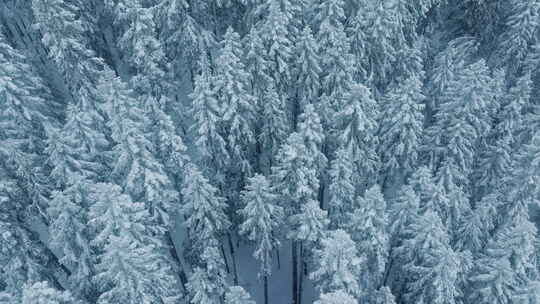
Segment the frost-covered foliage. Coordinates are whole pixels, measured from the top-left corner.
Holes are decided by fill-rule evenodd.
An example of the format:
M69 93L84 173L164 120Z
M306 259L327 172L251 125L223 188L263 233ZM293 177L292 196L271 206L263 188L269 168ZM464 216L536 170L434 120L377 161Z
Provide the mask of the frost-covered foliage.
M538 227L540 223L540 107L537 99L540 86L540 0L391 0L3 0L0 5L0 303L252 304L256 303L327 304L406 304L539 303L540 277Z

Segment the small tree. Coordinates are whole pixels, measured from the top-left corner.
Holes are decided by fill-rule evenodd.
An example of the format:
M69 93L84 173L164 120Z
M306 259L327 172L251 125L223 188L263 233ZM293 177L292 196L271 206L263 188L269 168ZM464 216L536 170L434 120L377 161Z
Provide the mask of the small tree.
M207 178L193 165L186 167L186 176L182 191L184 199L184 204L182 212L186 218L185 224L190 234L190 237L199 253L213 240L217 238L231 226L230 222L225 212L227 206L222 198L217 195L218 190L210 184Z
M353 178L354 178L353 168L354 164L351 158L350 150L345 148L339 148L336 153L336 157L332 160L329 173L330 184L329 187L329 194L330 196L328 209L331 228L344 228L347 224L347 214L353 211L354 201L356 191Z
M387 231L388 222L388 218L385 201L379 186L375 184L372 188L368 189L363 197L359 197L354 211L349 216L347 227L351 237L357 245L358 250L365 259L363 266L366 272L365 281L362 285L368 290L375 290L381 281L385 270L389 252L389 235Z
M24 286L23 290L22 299L22 304L71 304L82 303L73 298L69 291L60 291L56 289L49 286L47 282L37 282L33 284L28 284ZM15 301L11 303L16 303Z
M315 269L309 276L316 282L319 289L322 293L336 292L342 290L349 294L358 295L359 291L358 277L360 274L360 268L361 260L358 256L358 252L354 243L348 233L342 230L336 230L330 232L321 242L321 248L314 251L315 261Z
M348 293L344 291L340 290L337 291L328 293L321 294L318 300L313 303L315 304L356 304L358 303L356 299Z
M225 304L256 304L256 302L255 301L251 299L251 297L249 293L245 291L245 289L240 286L233 286L229 288L229 290L225 295Z

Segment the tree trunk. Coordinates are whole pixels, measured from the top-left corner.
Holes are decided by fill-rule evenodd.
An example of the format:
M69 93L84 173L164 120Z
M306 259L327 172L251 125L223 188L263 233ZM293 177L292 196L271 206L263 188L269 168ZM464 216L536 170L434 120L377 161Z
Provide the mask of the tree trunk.
M323 211L324 209L324 200L325 182L325 178L321 178L320 181L320 185L318 193L318 198L320 203L320 207Z
M279 248L278 250L276 247L276 252L277 264L278 270L281 269L280 256Z
M299 263L300 271L300 276L298 284L299 285L298 292L298 304L301 304L302 302L303 285L304 273L304 250L303 245L304 244L300 243L300 259Z
M225 249L223 244L221 244L220 247L223 257L227 273L230 273L230 267L229 269L228 261L226 256Z
M293 239L291 249L292 247L292 304L299 304L298 301L298 268L297 243Z
M268 277L266 274L264 277L264 303L267 304L268 304Z
M391 270L391 269L393 265L394 259L390 257L390 259L385 271L384 277L383 279L380 287L385 286L386 286L388 282L387 283Z
M174 243L170 234L167 230L166 235L166 239L168 243L169 247L171 256L177 265L179 274L179 278L181 283L184 290L186 290L185 284L187 283L187 276L184 269L183 265L176 251L176 248Z
M234 282L235 285L238 285L238 278L236 262L235 255L234 246L232 240L231 234L229 232L227 235L230 252L232 261L231 260L233 270Z

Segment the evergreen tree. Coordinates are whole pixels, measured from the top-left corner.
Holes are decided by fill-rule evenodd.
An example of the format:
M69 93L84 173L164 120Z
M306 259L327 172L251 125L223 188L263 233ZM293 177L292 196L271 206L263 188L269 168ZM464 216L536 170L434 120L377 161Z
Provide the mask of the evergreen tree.
M261 130L259 136L259 140L262 146L262 153L268 153L269 167L273 165L279 149L289 133L290 128L286 113L286 102L283 98L279 96L274 86L270 83L267 88L262 100Z
M487 246L482 255L476 262L469 277L470 286L469 297L469 301L473 301L479 303L512 303L525 300L527 291L520 287L518 281L519 279L513 269L507 255L506 256L497 240L492 240Z
M256 97L257 100L261 100L265 92L268 88L267 86L272 84L274 81L271 74L271 64L265 46L257 28L252 27L244 39L245 58L246 64L246 70L250 75L252 95Z
M246 188L242 193L241 198L245 207L238 212L243 216L244 221L240 227L240 233L246 235L249 240L256 242L256 248L253 255L261 264L259 272L259 276L263 278L264 282L265 303L268 303L268 277L270 276L272 268L272 252L278 249L280 245L278 237L279 227L283 219L284 213L282 207L277 205L277 196L272 191L269 181L263 176L258 174L249 179Z
M299 281L298 270L303 263L298 258L298 254L300 245L299 240L307 240L312 241L317 240L322 232L322 228L327 224L326 219L326 212L320 209L319 204L315 199L319 189L319 182L317 169L312 165L315 163L313 157L307 153L307 148L303 136L298 133L294 132L287 139L278 152L276 165L272 167L272 181L276 192L280 194L280 200L282 201L292 243L291 249L292 253L292 301L296 304L300 304L299 297Z
M388 221L386 209L386 203L384 199L379 186L375 185L366 191L364 197L359 197L354 210L350 215L347 223L347 227L351 237L357 245L358 250L365 259L363 266L366 273L364 281L362 284L363 288L370 291L376 289L383 276L386 266L386 262L388 258L389 244L389 237L387 231Z
M82 295L86 298L91 298L94 291L92 286L91 277L93 273L94 253L89 245L89 232L86 226L87 221L86 206L85 202L89 185L84 183L77 183L75 186L64 192L56 191L52 193L52 199L49 203L48 214L52 220L49 229L51 231L50 244L51 248L61 253L60 263L73 270L69 280L72 280L71 289L78 294Z
M293 18L293 14L291 10L293 4L288 0L280 0L276 1L268 0L262 4L266 12L264 18L259 26L259 34L263 39L270 65L269 75L274 79L278 93L282 96L287 93L288 88L291 77L290 65L293 49L293 43L294 39L291 30Z
M373 99L369 89L362 85L356 84L346 96L341 109L337 114L335 120L337 125L336 130L336 136L342 146L349 150L354 164L355 186L362 190L375 183L377 179L373 179L377 174L380 161L375 148L378 144L378 138L376 133L378 128L377 119L378 115L378 107L376 103ZM367 179L368 175L373 178Z
M42 30L44 34L42 41L49 49L49 56L54 62L64 77L64 81L69 89L69 96L65 97L70 103L66 115L66 123L56 136L62 142L59 144L70 146L67 151L62 151L68 157L73 158L75 162L84 164L82 167L95 174L102 173L94 168L103 168L103 163L96 161L100 154L109 149L109 143L105 135L105 122L102 113L102 107L106 102L93 84L100 82L103 63L87 45L85 37L85 23L76 17L80 14L79 8L62 0L40 0L32 2L32 9L36 19L36 26ZM63 167L56 169L63 171Z
M256 302L252 300L251 299L250 295L240 286L231 286L225 296L225 304L255 304Z
M66 97L68 104L65 115L66 121L62 128L51 131L47 149L48 159L47 161L51 168L50 177L62 193L56 193L48 210L53 220L48 232L56 237L50 245L63 253L62 263L74 269L71 277L75 291L80 295L91 297L93 292L90 281L93 271L91 254L88 244L89 238L84 230L86 223L85 215L90 204L86 201L87 189L94 183L102 180L108 166L105 155L110 151L110 143L107 134L103 112L107 102L93 84L99 84L102 80L101 72L103 63L90 48L85 34L87 29L78 6L59 0L33 1L32 6L37 25L43 32L42 42L49 48L49 57L56 65L64 77L69 93ZM70 212L78 212L75 216Z
M437 183L430 169L425 166L421 166L410 177L408 182L417 194L420 200L419 208L422 213L429 211L436 212L442 219L448 217L448 209L450 204L449 199L446 194L445 190L440 183Z
M381 120L379 135L381 143L380 148L381 161L384 165L384 169L386 178L399 181L404 177L411 173L418 160L418 151L422 138L424 116L423 115L423 104L422 83L420 78L416 74L400 82L395 86L390 88L389 92L384 96L381 113L382 117L391 118Z
M359 70L357 78L370 86L373 90L383 90L386 84L394 77L392 73L395 69L395 64L398 59L398 53L401 48L406 47L403 35L402 35L395 4L391 4L384 1L361 1L361 6L353 17L348 31L351 38L353 53L355 57L355 63Z
M524 109L529 102L531 91L531 77L528 73L518 79L515 85L510 88L508 92L504 97L495 118L495 125L491 132L491 140L487 143L487 147L481 151L477 167L474 173L475 187L479 197L492 189L501 188L504 178L511 173L514 161L512 156L517 146L518 146L531 135L525 126L527 118L523 115Z
M28 64L28 58L10 45L3 34L4 28L0 26L0 130L0 153L5 160L4 169L17 176L20 184L24 185L33 205L39 210L44 213L41 209L45 207L46 198L49 190L49 186L43 176L47 171L43 168L45 155L43 151L46 143L45 137L48 131L59 126L55 111L60 111L59 105L52 97L52 93L34 68Z
M170 217L178 212L178 193L174 188L174 184L167 173L164 165L157 156L157 148L153 141L147 137L147 127L150 123L140 101L132 97L132 91L110 72L103 74L104 81L99 87L112 105L111 119L108 123L111 130L111 138L115 141L113 168L110 176L135 200L145 203L154 223L158 225L161 231L164 232L171 227Z
M37 283L25 285L23 291L22 300L21 304L72 304L81 303L76 300L68 291L60 291L56 289L49 286L47 282L37 282Z
M225 122L227 145L232 164L236 164L243 172L249 172L251 166L250 161L252 147L255 141L253 130L255 115L255 101L253 96L249 92L249 76L242 61L243 53L239 35L232 28L228 28L221 44L220 53L216 60L216 69L215 82L218 102L223 111L223 121Z
M431 167L439 172L445 163L454 181L462 186L467 184L466 178L471 172L476 148L482 138L487 135L490 127L490 117L494 96L492 88L492 79L484 61L481 60L473 64L467 66L456 75L455 79L450 81L442 97L443 103L441 103L435 116L436 120L435 124L428 128L424 149L428 151Z
M353 84L353 70L352 57L350 53L350 42L345 32L343 22L345 18L343 0L322 0L316 8L316 12L315 21L318 26L318 31L316 37L319 46L321 62L321 68L323 72L321 76L322 89L321 110L321 115L326 126L331 123L334 113L339 110L341 105L339 101L343 99Z
M61 287L58 282L60 278L70 274L68 269L62 270L61 266L55 255L43 244L39 240L38 236L31 230L26 227L25 223L15 216L20 215L24 212L15 208L14 204L6 199L11 195L16 194L5 191L8 185L5 178L2 178L2 188L0 210L0 231L2 236L0 239L0 245L2 249L0 253L0 282L4 291L8 292L16 298L21 296L23 287L25 283L33 283L46 281L56 288Z
M506 27L503 32L499 37L498 48L496 54L500 64L507 64L509 68L516 69L512 65L517 63L519 65L526 55L531 42L538 27L538 19L540 7L540 2L536 1L510 1L505 5L506 13L504 22Z
M354 297L347 293L341 290L340 290L333 292L329 293L321 294L319 299L318 300L313 303L315 304L353 304L357 303L357 301Z
M457 255L450 247L448 236L440 219L434 212L428 212L418 218L406 227L405 232L408 236L397 250L402 254L408 257L408 261L403 267L410 279L406 284L406 290L405 297L407 301L425 303L455 303L460 294L456 284L460 267L460 262Z
M361 260L358 256L358 252L354 243L348 233L342 230L336 230L328 233L328 236L321 241L321 249L316 249L314 252L316 266L314 271L310 274L311 279L316 282L319 290L323 293L327 293L343 291L351 295L358 295L360 290L358 279L360 272L360 266Z
M447 228L453 246L457 240L457 232L465 214L469 213L471 208L470 199L464 187L460 183L468 180L467 176L460 175L460 167L455 164L452 160L444 160L438 173L436 174L435 179L446 195L448 204L441 219L443 219L443 223Z
M392 245L393 247L402 240L404 235L403 233L404 229L414 221L419 215L420 199L414 190L410 185L406 185L401 188L398 195L393 202L391 206L391 223Z
M397 296L402 296L404 289L404 284L408 278L408 273L404 272L401 266L409 261L409 257L401 254L399 248L404 242L408 236L405 231L407 227L411 225L419 216L420 199L411 185L405 185L399 190L398 194L391 204L390 213L390 241L388 266L387 266L382 285L388 284Z
M324 142L325 137L320 118L316 111L314 105L309 104L304 108L304 112L300 116L300 122L298 125L298 133L303 137L306 149L307 149L306 153L313 159L313 164L307 164L313 166L317 171L319 180L321 180L322 174L326 168L327 163L327 159L322 150L322 146Z
M147 149L140 149L147 161L136 164L147 169L143 171L153 174L141 174L145 182L139 180L144 186L137 190L132 188L128 190L133 197L148 204L150 212L159 224L165 227L169 227L169 218L174 212L171 205L178 202L178 193L174 189L173 173L182 169L183 161L178 161L185 149L183 142L176 132L172 119L166 112L175 110L171 103L171 83L164 50L158 39L155 17L156 7L145 5L142 0L126 1L122 0L118 2L114 8L114 16L117 23L125 25L124 30L118 41L118 47L124 54L124 59L133 71L130 84L137 96L139 106L146 120L142 126L146 143L141 145Z
M478 41L471 37L458 37L448 43L445 49L436 54L433 60L433 65L428 74L428 78L426 92L429 97L427 101L428 110L435 111L443 101L444 93L456 78L459 71L465 67L466 63L470 61L473 54L475 54L478 50Z
M231 224L225 212L226 205L221 197L218 196L216 188L210 184L208 180L195 166L191 165L186 168L186 178L182 190L184 205L182 209L182 213L186 218L185 224L189 232L190 239L194 242L195 247L199 252L222 234L227 231Z
M316 104L319 100L319 93L321 89L321 83L320 76L322 72L321 65L321 58L319 55L320 52L318 44L313 35L310 27L306 26L301 33L295 46L295 68L294 73L297 85L296 86L296 101L299 107L303 107L309 103Z
M395 298L391 291L387 286L384 286L377 290L373 297L374 299L373 303L378 304L395 304Z
M116 235L125 234L129 235L131 239L141 242L148 240L147 228L145 225L149 219L148 213L145 208L144 204L132 201L131 197L123 192L119 186L107 183L99 183L94 185L90 197L94 203L90 207L88 215L88 224L95 233L92 244L102 251L103 247L108 243L110 238Z
M354 163L353 163L348 149L341 148L336 151L336 157L332 160L329 172L330 185L329 186L329 194L330 196L328 209L331 227L336 227L343 228L347 223L347 214L353 210L355 195L355 191L353 169Z
M470 252L474 255L478 255L487 244L491 237L491 234L498 223L497 217L498 209L501 205L500 199L497 194L491 194L483 197L482 200L476 203L476 208L472 209L463 216L462 222L458 230L458 235L456 247L457 248L462 251L468 250Z
M187 286L187 290L190 296L190 304L216 304L220 303L219 295L208 273L203 269L197 266L193 272L189 279Z
M95 279L102 292L97 303L102 304L110 303L116 301L121 301L124 303L173 303L178 299L178 295L174 294L176 281L163 257L158 254L153 246L149 245L144 245L130 238L129 233L123 232L127 235L112 235L105 246L104 253L100 258L100 262L97 266L98 273Z
M313 164L312 155L309 155L302 136L295 132L290 134L286 141L279 150L276 164L272 169L272 179L276 192L282 196L282 200L285 212L287 216L298 213L302 205L308 201L316 198L319 186L319 181L317 177L317 169L308 165Z
M288 235L288 237L294 240L305 241L312 243L318 242L325 235L327 226L329 222L326 211L321 209L317 201L310 199L305 203L301 205L300 213L292 215L289 219L291 226Z
M190 11L191 7L187 0L166 0L157 6L157 21L160 33L159 37L168 60L172 62L173 78L185 80L182 74L185 71L186 67L190 74L192 83L197 69L197 60L205 51L201 49L204 44L203 40L207 31L192 15Z
M97 184L95 191L97 195L94 199L96 203L90 209L89 222L97 233L92 243L100 248L99 262L96 266L98 273L94 279L102 293L97 302L101 304L117 300L127 303L137 303L142 300L149 303L163 301L171 304L178 296L175 286L176 281L167 262L166 257L155 247L159 242L147 228L151 219L143 204L132 202L129 196L121 193L121 187L108 184Z
M191 127L195 135L195 144L201 154L205 166L211 169L217 173L222 171L229 163L230 156L226 146L226 142L222 135L221 125L222 113L222 108L218 103L216 90L212 85L212 79L206 70L201 75L196 76L194 90L190 96L192 99L192 107L191 112L194 119L194 123Z
M226 270L225 269L225 263L224 259L222 255L218 249L217 242L214 240L205 248L201 256L202 263L205 265L205 269L215 292L222 300L228 287Z
M440 170L435 177L436 181L446 194L448 205L445 211L443 223L447 227L453 244L456 240L456 233L460 224L463 219L463 215L468 213L471 208L470 199L463 186L460 185L460 181L469 181L466 177L459 174L460 168L451 160L445 160L442 164Z
M95 52L88 46L89 42L86 35L86 31L90 27L80 15L84 14L81 8L70 2L62 0L33 0L30 6L35 17L35 26L43 32L42 42L49 50L48 55L55 65L59 69L70 92L68 99L73 99L83 107L92 109L99 105L99 92L91 84L96 83L100 77L100 71L104 62L96 56Z
M170 80L166 78L165 53L157 37L154 13L156 10L154 6L145 6L142 0L121 0L114 2L109 2L108 5L114 5L112 8L115 23L122 26L121 36L118 41L118 46L124 55L123 59L134 72L131 80L131 84L135 91L140 94L147 110L156 110L156 103L161 101L162 94L166 96Z

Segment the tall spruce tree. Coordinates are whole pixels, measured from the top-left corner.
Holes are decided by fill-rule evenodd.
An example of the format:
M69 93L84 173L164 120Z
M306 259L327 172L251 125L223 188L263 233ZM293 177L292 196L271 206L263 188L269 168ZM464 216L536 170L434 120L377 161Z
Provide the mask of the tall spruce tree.
M351 236L355 242L359 252L365 260L362 264L363 271L367 273L362 281L363 290L370 294L379 286L385 272L389 251L389 235L387 231L388 223L388 218L385 201L379 186L375 185L366 191L363 197L358 198L354 209L350 214L346 225Z
M424 107L423 102L422 85L421 78L417 75L412 75L408 78L400 81L385 94L382 104L381 116L390 119L381 119L379 135L381 143L380 147L381 161L384 165L385 184L391 185L396 182L399 184L415 168L419 157L419 149L422 139L424 117L423 112Z
M263 277L264 287L265 304L268 304L269 295L268 292L268 278L271 274L272 270L272 252L279 249L280 244L279 237L279 228L283 220L284 215L283 208L277 204L277 195L273 193L269 182L263 175L256 175L249 179L246 188L242 193L241 198L245 207L238 212L243 216L244 220L240 227L240 233L245 235L251 241L255 241L256 248L253 255L260 263L259 277Z
M380 160L376 150L379 140L377 135L378 125L377 118L379 114L377 102L373 99L370 89L360 84L355 84L346 95L339 112L335 115L336 131L336 136L339 142L344 148L348 149L354 164L355 187L361 192L377 182L376 177L380 164Z

